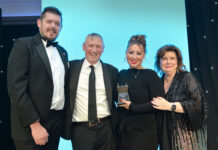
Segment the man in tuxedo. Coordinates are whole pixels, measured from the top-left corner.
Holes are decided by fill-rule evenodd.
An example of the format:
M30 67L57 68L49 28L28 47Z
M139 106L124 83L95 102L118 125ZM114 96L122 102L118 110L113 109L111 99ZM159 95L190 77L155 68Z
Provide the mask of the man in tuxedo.
M74 60L70 62L69 81L69 89L70 105L67 116L66 123L66 129L64 138L71 139L73 148L73 150L114 150L116 146L115 145L114 132L113 134L111 117L114 109L115 109L114 100L114 95L114 91L116 87L116 82L118 70L111 65L102 62L100 58L104 50L104 44L101 35L96 33L92 33L87 36L85 41L83 45L83 49L85 52L85 58L81 60Z
M15 42L8 61L8 74L7 78L8 82L8 90L11 101L11 119L12 137L16 146L17 150L57 150L61 132L61 125L63 121L63 111L65 103L65 80L68 68L67 61L68 63L67 53L65 49L60 46L54 41L57 37L62 27L62 16L60 11L54 7L46 7L37 21L37 25L39 29L39 33L32 37L19 38Z

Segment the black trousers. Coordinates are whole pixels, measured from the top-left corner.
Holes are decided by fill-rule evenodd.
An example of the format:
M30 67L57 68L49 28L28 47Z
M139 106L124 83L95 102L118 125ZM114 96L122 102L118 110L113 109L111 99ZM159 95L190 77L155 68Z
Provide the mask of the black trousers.
M58 146L60 138L61 130L61 126L63 118L63 111L59 111L51 110L49 116L48 120L46 121L40 121L41 125L46 128L48 133L49 133L48 142L46 145L42 146L40 146L36 145L33 139L25 140L20 140L14 139L14 142L17 150L58 150Z
M115 150L116 148L116 147L113 134L111 122L111 119L108 119L101 121L101 123L96 125L96 126L89 127L88 124L72 123L72 137L71 141L72 141L73 150Z
M138 128L136 128L128 132L123 133L121 136L122 142L119 143L119 150L157 150L158 148L158 141L157 136L154 136L158 133L154 134L151 134L152 132L148 130L147 132Z

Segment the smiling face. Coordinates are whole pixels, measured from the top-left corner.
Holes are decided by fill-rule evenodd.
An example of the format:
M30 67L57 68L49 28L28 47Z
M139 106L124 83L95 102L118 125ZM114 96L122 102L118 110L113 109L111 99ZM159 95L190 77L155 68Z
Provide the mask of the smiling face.
M143 60L145 57L145 53L142 46L140 45L134 44L130 46L129 46L127 51L126 54L127 61L130 67L130 68L141 69L142 69L142 64Z
M44 38L48 39L48 40L52 41L56 39L61 29L61 17L59 15L48 12L47 11L44 17L45 18L39 19L37 21L37 25L39 28L40 32Z
M96 64L99 60L104 50L104 47L103 42L100 37L94 36L96 37L87 37L87 38L84 44L83 45L83 50L85 51L85 55L88 62L92 65Z
M177 69L178 65L178 62L177 57L175 52L171 51L167 51L167 53L166 51L164 55L160 60L160 66L163 71L167 74L171 73L175 73Z

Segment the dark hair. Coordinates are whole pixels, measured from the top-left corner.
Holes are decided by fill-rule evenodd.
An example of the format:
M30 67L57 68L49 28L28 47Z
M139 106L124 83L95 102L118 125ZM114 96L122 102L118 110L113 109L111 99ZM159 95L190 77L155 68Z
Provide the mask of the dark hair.
M40 19L40 20L44 20L42 19L44 18L46 13L48 12L59 16L61 17L61 23L62 21L62 13L57 9L59 8L53 7L45 7L41 14Z
M134 35L132 36L131 37L129 41L128 40L127 51L129 47L135 44L139 46L142 46L143 49L146 54L146 39L145 41L146 37L145 35Z
M88 34L85 40L85 43L88 38L92 38L97 37L101 39L103 45L104 47L103 39L101 35L97 33L92 33Z
M160 63L161 58L163 58L166 52L175 52L177 59L177 71L180 72L184 72L186 69L185 65L183 63L181 52L176 46L172 45L166 45L162 46L162 47L158 49L156 56L155 66L158 72L164 72L161 70Z

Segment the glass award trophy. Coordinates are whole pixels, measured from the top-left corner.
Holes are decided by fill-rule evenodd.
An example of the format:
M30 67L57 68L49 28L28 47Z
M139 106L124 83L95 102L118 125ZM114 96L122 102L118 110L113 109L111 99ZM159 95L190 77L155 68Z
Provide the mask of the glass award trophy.
M130 101L128 91L128 85L127 84L123 85L122 86L118 84L117 86L118 94L118 101L117 105L121 105L124 103L119 100L122 99L123 99L127 101Z

